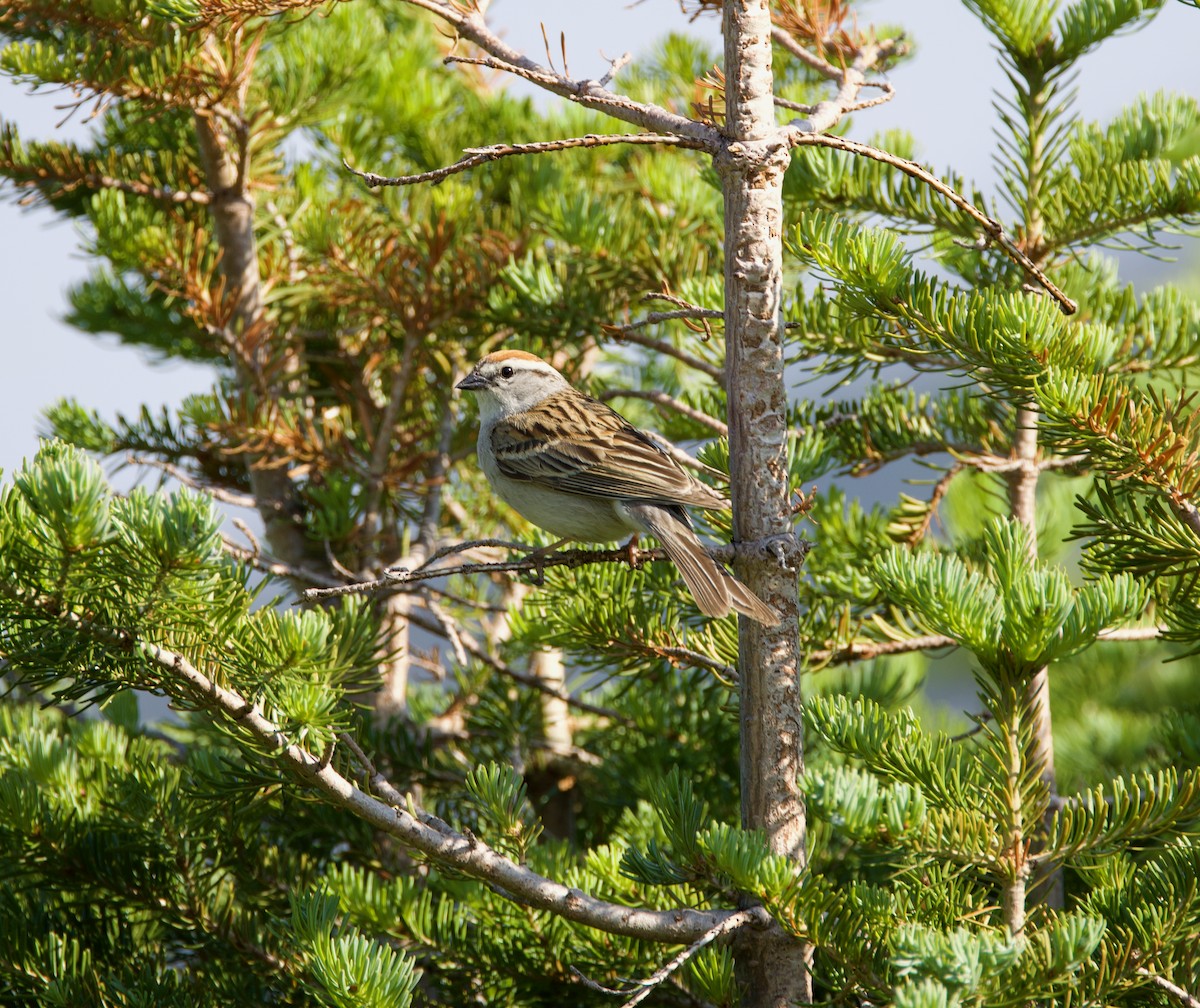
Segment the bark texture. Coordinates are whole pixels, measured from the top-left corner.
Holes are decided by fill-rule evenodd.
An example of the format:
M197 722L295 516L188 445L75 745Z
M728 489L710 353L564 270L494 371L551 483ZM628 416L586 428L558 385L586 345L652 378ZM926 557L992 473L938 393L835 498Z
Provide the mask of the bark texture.
M782 180L790 156L774 119L770 13L767 0L730 0L724 6L727 142L715 162L724 190L726 363L731 473L735 539L747 543L793 533L786 451L787 411L782 340L783 228ZM760 597L786 615L782 623L770 628L746 619L739 620L741 704L742 825L765 832L771 849L803 865L806 858L806 817L797 777L804 770L796 575L768 553L748 551L736 563L738 574ZM745 933L735 947L737 976L746 1008L776 1008L811 1001L811 983L804 946L781 935Z

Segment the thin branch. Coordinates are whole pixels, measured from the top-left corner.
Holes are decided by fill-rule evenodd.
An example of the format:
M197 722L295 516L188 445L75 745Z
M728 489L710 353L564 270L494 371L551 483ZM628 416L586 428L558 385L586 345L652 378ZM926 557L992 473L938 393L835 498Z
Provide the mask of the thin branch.
M807 129L816 132L823 132L833 127L849 112L890 100L894 93L893 87L885 82L869 82L866 78L866 72L892 54L904 48L904 44L900 40L888 39L875 43L871 43L863 47L849 66L844 69L835 68L821 60L824 65L833 69L832 79L838 81L839 87L835 97L818 103L808 117ZM859 97L862 87L873 86L882 88L883 94L878 98L860 102ZM830 76L823 68L820 72ZM801 47L800 52L808 52Z
M633 993L633 997L624 1003L623 1008L634 1008L653 992L655 988L667 980L673 972L692 958L702 949L717 938L748 925L765 927L769 920L763 907L755 906L735 914L716 925L670 960L648 978L632 982L632 986L621 989L606 988L591 980L574 967L570 967L572 973L590 988L599 992L615 995L625 995Z
M923 182L977 222L1002 251L1034 278L1058 304L1063 314L1070 315L1076 312L1077 304L1051 281L1042 269L1009 238L998 221L986 215L950 186L918 164L869 145L836 136L807 131L794 124L784 129L788 144L792 146L824 146L870 158L889 165Z
M1087 453L1065 456L1053 456L1041 459L1037 463L1039 471L1047 470L1068 469L1087 464L1091 458Z
M388 461L392 453L393 437L396 422L414 370L416 351L416 338L409 332L405 332L400 361L393 375L388 397L374 433L374 442L371 448L367 478L368 490L363 508L364 524L373 535L379 535L382 518L380 510L384 492Z
M658 291L645 293L641 298L642 302L662 301L676 306L687 311L686 317L724 319L724 312L718 309L706 308L696 305L668 292Z
M678 360L690 367L718 381L723 381L723 374L720 368L683 351L667 341L658 339L636 331L642 328L665 321L698 317L692 309L680 309L675 311L651 313L641 320L623 325L602 325L604 332L619 342L632 342ZM723 312L711 309L702 309L705 318L723 318Z
M25 177L12 179L15 187L23 189L44 186L52 182L59 193L69 193L81 187L93 191L109 189L147 198L161 204L172 205L187 203L206 205L212 201L212 193L200 190L177 190L153 185L143 182L118 178L98 173L85 173L77 175L70 175L55 173L40 167ZM19 170L21 166L5 166L14 171Z
M905 540L910 545L916 545L926 534L940 504L954 478L962 471L964 464L956 461L939 479L935 485L931 494L927 511L922 521Z
M783 108L805 115L812 115L815 111L817 106L803 104L791 101L774 95L773 101L776 107Z
M635 134L601 135L590 134L585 136L556 140L514 144L496 144L485 147L465 149L467 156L450 165L425 172L410 175L390 177L359 170L343 160L343 166L353 174L363 179L368 187L405 186L422 183L439 183L449 176L463 172L482 164L512 156L548 153L574 148L586 148L617 144L677 146L692 149L705 149L704 145L698 141L684 137L660 134Z
M326 573L310 568L285 563L262 554L255 543L253 548L249 549L236 543L223 534L222 541L224 551L235 558L249 564L254 568L276 576L303 583L323 585L326 592L335 588L340 584Z
M728 427L724 422L701 411L660 390L618 389L607 389L598 396L602 402L615 398L632 398L645 400L668 408L710 429L722 437L728 437Z
M710 670L722 677L730 683L735 683L738 678L737 669L707 655L688 648L647 644L646 648L647 652L667 659L673 663Z
M1141 641L1158 639L1168 632L1169 628L1164 625L1152 626L1104 629L1099 632L1097 639L1101 641Z
M841 648L809 652L809 666L826 666L846 664L892 655L960 646L960 642L955 638L944 635L928 635L893 641L871 642L856 642ZM1139 641L1157 639L1168 630L1165 626L1115 628L1103 629L1097 635L1097 641Z
M1138 967L1136 971L1139 975L1146 977L1154 984L1169 994L1188 1008L1200 1008L1200 999L1193 995L1183 988L1162 976L1155 974L1143 967Z
M166 461L130 453L126 457L127 463L157 469L184 486L210 496L215 500L232 506L251 509L256 507L257 501L253 496L204 483L181 467Z
M774 26L771 33L772 40L784 48L795 58L826 78L833 80L840 80L843 73L842 69L830 63L816 54L811 52L799 43L790 33L781 27Z
M610 61L610 66L608 71L599 79L598 83L602 88L607 88L619 71L632 60L632 52L625 52L624 54Z
M436 620L441 629L442 635L450 644L459 665L465 667L468 663L468 657L463 643L461 631L456 622L434 599L426 597L424 600L426 607Z
M819 665L823 666L838 665L872 659L877 657L959 646L959 642L954 638L943 635L927 635L895 641L869 642L855 642L842 648L816 651L808 653L808 662L810 666Z
M342 595L368 593L386 590L411 590L408 586L420 581L462 574L521 572L538 572L549 567L564 567L572 569L594 563L629 563L631 559L635 565L667 558L664 550L622 549L592 550L578 549L566 550L530 559L490 562L468 563L446 568L408 570L403 568L390 568L383 578L329 588L311 588L301 594L305 601ZM473 546L478 543L465 544Z
M460 628L458 632L460 645L468 654L507 678L561 701L581 711L602 717L628 728L635 728L636 724L632 719L613 709L590 703L548 684L540 678L520 672L489 653L467 632ZM425 617L420 612L410 612L407 618L416 626L438 635L444 634L444 628L436 620Z
M423 570L431 564L447 556L465 553L475 550L500 549L515 550L520 552L531 553L536 552L537 548L528 544L514 541L499 539L481 539L446 545L436 550L417 570Z

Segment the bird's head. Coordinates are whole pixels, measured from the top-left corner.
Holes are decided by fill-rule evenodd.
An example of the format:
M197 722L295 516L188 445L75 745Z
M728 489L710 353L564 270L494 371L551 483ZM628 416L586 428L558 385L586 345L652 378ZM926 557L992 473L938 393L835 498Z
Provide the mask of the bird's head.
M569 384L558 370L534 354L517 350L502 350L490 354L481 359L467 376L456 385L458 389L477 393L481 417L486 420L494 416L507 416L530 409L549 396L568 388Z

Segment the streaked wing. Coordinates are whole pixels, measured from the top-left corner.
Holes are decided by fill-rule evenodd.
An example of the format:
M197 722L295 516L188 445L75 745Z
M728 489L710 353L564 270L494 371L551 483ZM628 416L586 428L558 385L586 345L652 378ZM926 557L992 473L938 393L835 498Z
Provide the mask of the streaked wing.
M492 432L492 445L500 472L513 479L536 481L566 492L600 497L644 499L711 508L728 507L719 493L695 480L647 436L606 405L570 389L547 398L534 409L496 425Z

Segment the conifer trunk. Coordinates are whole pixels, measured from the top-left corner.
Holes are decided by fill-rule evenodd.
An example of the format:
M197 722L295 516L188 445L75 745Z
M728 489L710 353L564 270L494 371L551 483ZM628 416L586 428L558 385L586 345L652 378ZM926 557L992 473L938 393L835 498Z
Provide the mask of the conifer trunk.
M250 166L240 161L211 113L194 117L199 157L212 198L210 210L216 242L220 251L219 270L233 298L229 337L240 345L230 356L244 399L268 402L281 393L285 379L291 377L295 367L283 367L274 382L266 378L271 356L279 351L264 328L264 305L252 200L246 184ZM272 554L278 560L294 567L303 567L308 557L308 544L298 519L299 509L296 492L280 459L266 458L254 453L246 455L247 476ZM248 148L239 155L248 160Z
M773 98L770 15L767 0L726 0L723 17L727 115L725 148L715 160L724 191L726 374L735 541L749 543L793 532L786 446L787 404L783 378L782 251L782 183L789 152L777 136ZM797 779L803 768L802 725L796 577L769 554L752 551L738 559L736 570L755 592L786 615L780 624L770 628L744 618L739 621L742 820L745 828L764 830L771 849L804 865L806 854L805 807ZM783 936L746 932L735 947L736 972L746 1008L776 1008L812 1000L805 946Z

